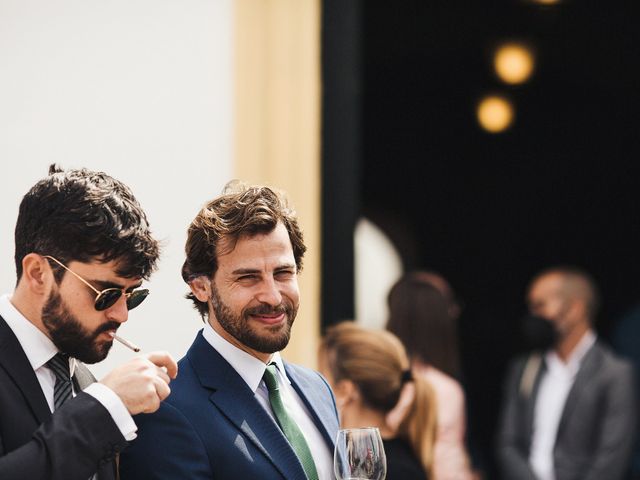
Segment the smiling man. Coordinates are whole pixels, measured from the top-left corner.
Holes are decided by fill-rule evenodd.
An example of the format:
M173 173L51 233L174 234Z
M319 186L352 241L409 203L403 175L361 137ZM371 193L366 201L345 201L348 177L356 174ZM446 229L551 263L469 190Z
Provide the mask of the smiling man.
M32 187L22 200L15 231L15 261L18 282L13 294L0 297L0 479L7 480L46 478L51 480L88 479L109 480L117 477L115 456L136 434L136 426L131 415L156 410L169 393L169 377L175 377L177 365L167 353L159 352L137 358L115 369L97 383L83 363L95 363L105 358L113 343L117 328L128 319L128 310L137 307L149 293L141 284L153 271L158 255L158 245L151 235L145 214L127 186L103 173L80 170L63 171L52 165L48 176Z
M122 458L122 479L284 479L332 479L332 454L338 423L333 394L319 373L285 362L278 353L288 344L299 305L298 275L306 247L295 215L281 195L266 187L248 187L234 183L227 186L223 195L208 203L195 218L189 229L182 275L192 291L188 295L205 321L205 325L184 358L179 362L181 375L172 385L172 397L154 414L141 419L141 434Z

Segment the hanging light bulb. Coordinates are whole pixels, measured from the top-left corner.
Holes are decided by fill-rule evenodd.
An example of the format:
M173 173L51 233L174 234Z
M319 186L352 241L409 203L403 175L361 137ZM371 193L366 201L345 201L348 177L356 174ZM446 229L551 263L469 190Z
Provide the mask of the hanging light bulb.
M525 82L532 74L534 67L534 57L530 48L522 44L511 42L501 45L496 49L493 62L496 73L500 79L509 84L519 84Z
M499 95L487 95L480 100L477 107L476 114L478 122L482 128L491 133L498 133L507 129L512 123L515 117L514 108L509 99Z

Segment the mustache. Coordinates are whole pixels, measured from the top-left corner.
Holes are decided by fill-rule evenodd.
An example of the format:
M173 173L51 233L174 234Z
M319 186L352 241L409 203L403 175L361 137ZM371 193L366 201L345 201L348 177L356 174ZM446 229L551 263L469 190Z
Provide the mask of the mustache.
M244 312L245 316L252 315L278 315L283 313L288 315L292 310L292 306L288 304L282 303L276 307L266 304L262 304L256 307L248 308Z
M115 321L109 321L107 322L96 329L93 336L96 337L102 333L111 330L116 330L120 327L120 323Z

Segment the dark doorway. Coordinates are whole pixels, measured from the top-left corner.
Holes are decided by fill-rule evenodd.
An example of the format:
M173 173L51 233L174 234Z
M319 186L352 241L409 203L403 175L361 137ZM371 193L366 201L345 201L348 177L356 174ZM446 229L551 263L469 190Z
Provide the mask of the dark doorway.
M361 145L347 161L360 166L351 177L358 197L351 207L376 222L401 244L406 269L428 268L440 271L450 281L466 305L461 320L462 355L469 410L469 434L474 457L490 478L496 478L492 450L504 369L509 359L520 350L517 319L524 313L524 290L533 273L553 264L577 264L593 274L601 288L604 302L597 331L607 339L619 315L640 299L637 249L640 244L638 181L640 177L640 142L638 114L640 108L639 37L636 18L619 1L605 2L568 1L545 7L529 2L427 2L412 0L398 3L371 1L359 3L361 101L354 103L360 123ZM537 55L536 71L530 81L517 87L504 86L493 73L489 54L499 41L513 37L533 44ZM513 100L517 117L511 129L499 134L488 134L478 126L473 109L482 94L499 90ZM330 179L324 177L325 194L335 201L350 190L333 191ZM324 250L324 265L335 265L334 252ZM331 226L332 210L326 209L325 228ZM335 68L325 53L323 69ZM323 297L324 306L335 305L335 299ZM338 161L325 153L324 162Z

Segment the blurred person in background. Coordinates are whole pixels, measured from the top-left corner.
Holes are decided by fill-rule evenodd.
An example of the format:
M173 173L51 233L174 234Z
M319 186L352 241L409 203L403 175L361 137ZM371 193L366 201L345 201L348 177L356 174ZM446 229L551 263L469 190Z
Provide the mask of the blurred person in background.
M631 311L628 311L616 324L612 337L612 346L617 353L631 362L634 368L636 393L640 392L640 305L636 305ZM634 480L640 480L640 435L637 435L632 464L632 473L631 478ZM636 411L640 411L640 395L636 395ZM636 429L636 431L640 431L640 423Z
M427 270L413 272L414 277L431 285L438 290L447 302L447 309L450 316L453 320L455 326L462 309L460 302L456 297L455 293L448 281L439 273ZM455 372L456 376L459 372Z
M465 401L464 392L457 379L459 375L459 358L457 334L457 318L461 310L454 299L453 291L446 280L434 272L411 272L401 277L391 289L388 296L389 316L387 328L401 340L409 354L414 375L428 381L435 391L437 407L437 421L438 427L434 451L433 472L433 480L465 480L472 478L467 453L464 445L466 428ZM392 415L390 421L392 425L398 421Z
M387 461L387 480L422 480L434 478L430 475L433 463L433 447L436 431L435 397L431 386L421 378L413 378L408 357L399 339L387 331L366 329L351 322L344 322L328 329L319 349L319 366L334 390L342 428L378 427L383 440ZM386 420L390 412L395 409L403 392L409 392L412 402L404 409L397 428L391 428Z
M615 356L597 337L593 327L599 304L599 297L595 283L587 273L574 267L555 267L546 270L534 277L528 289L527 300L530 315L525 324L530 342L536 349L533 353L517 360L512 364L507 377L498 438L498 461L504 478L510 480L621 480L628 471L636 426L636 406L631 365Z

